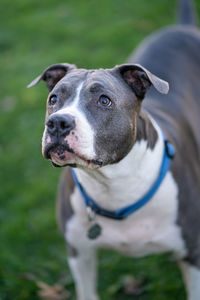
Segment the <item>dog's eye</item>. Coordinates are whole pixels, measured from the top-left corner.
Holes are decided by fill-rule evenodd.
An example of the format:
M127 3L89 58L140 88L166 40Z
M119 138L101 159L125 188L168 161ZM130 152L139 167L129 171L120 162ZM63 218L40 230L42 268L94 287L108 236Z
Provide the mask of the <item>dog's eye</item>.
M100 97L99 100L99 104L102 106L106 107L110 107L112 103L110 99L106 96L104 96L104 95Z
M51 105L55 105L57 102L57 96L55 95L51 95L49 99L49 104Z

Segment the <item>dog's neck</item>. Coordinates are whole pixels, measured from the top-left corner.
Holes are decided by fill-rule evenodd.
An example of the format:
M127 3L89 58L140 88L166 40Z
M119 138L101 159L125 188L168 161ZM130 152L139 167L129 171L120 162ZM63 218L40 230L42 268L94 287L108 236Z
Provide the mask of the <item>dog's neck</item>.
M111 210L115 210L135 202L139 200L151 187L157 178L160 168L163 156L164 146L162 133L159 127L153 122L154 129L157 133L157 139L153 149L149 145L149 139L141 139L136 142L127 156L116 164L109 165L96 170L88 169L79 169L76 171L78 179L90 197L102 207Z

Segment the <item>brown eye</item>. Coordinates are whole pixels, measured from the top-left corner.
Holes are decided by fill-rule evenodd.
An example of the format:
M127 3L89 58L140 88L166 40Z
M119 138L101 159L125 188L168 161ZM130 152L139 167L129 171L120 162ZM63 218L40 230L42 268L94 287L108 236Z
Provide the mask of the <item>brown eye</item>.
M49 99L49 104L53 106L54 105L57 103L57 96L55 95L51 95Z
M110 99L106 96L101 96L99 99L99 104L102 106L106 107L110 107L112 103Z

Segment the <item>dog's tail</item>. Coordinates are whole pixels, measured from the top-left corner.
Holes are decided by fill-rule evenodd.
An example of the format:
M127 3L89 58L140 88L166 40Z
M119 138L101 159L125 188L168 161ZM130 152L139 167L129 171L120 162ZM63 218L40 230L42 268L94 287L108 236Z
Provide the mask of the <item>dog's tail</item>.
M196 26L197 24L197 19L196 12L194 8L194 5L193 0L179 0L178 18L179 24L186 25Z

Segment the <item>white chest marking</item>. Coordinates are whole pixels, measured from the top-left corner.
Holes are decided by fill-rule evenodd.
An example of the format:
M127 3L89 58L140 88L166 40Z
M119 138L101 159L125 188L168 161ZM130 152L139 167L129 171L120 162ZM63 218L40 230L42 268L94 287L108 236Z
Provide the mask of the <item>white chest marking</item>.
M123 221L117 221L97 216L95 222L99 223L102 228L102 235L96 240L92 242L94 246L114 249L126 254L137 257L149 254L170 251L174 251L179 256L183 256L186 254L183 240L182 240L180 228L176 225L177 207L177 187L171 174L168 173L162 185L157 193L149 203ZM91 225L87 218L87 215L85 211L85 204L77 189L72 198L72 204L76 214L69 223L67 230L67 238L72 244L77 245L78 240L82 247L87 247L88 242L87 235L87 231Z
M112 248L132 256L140 256L148 254L173 250L178 256L184 256L186 252L180 229L176 223L178 204L178 190L177 185L171 173L172 172L168 172L164 180L156 193L151 200L147 204L123 221L117 221L105 218L100 216L96 216L96 222L100 224L102 228L102 232L101 236L91 243L96 247L105 247ZM106 209L118 209L129 204L133 203L142 197L151 186L157 177L162 159L163 151L163 139L159 131L159 139L153 151L146 148L145 140L137 144L133 148L133 149L122 161L117 164L100 169L100 171L92 171L88 174L81 170L77 171L78 178L89 194L98 204ZM72 244L77 245L78 240L81 246L86 248L89 241L87 238L87 230L91 226L87 218L85 205L81 196L77 189L72 198L72 203L75 213L75 215L69 223L67 229L67 238Z

